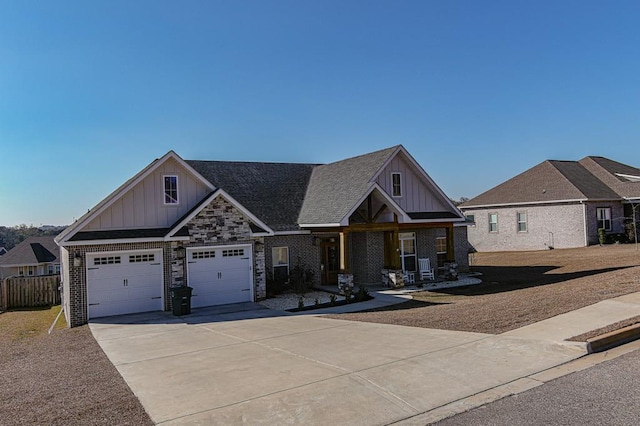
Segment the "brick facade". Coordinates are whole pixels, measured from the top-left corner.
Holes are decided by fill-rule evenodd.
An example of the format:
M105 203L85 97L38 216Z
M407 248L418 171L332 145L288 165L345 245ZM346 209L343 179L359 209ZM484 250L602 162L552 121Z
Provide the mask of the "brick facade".
M527 205L503 208L464 209L465 215L475 215L475 225L468 226L468 242L476 250L481 252L488 251L542 250L551 248L572 248L598 244L597 208L611 208L612 230L607 232L616 233L624 233L624 208L621 202L615 201L605 202L565 203L541 205ZM527 232L518 232L517 223L517 213L526 213L527 219ZM498 213L498 232L489 232L489 213Z
M475 215L475 225L468 226L468 242L478 252L497 251L530 250L544 250L550 247L557 248L568 248L585 246L584 206L580 204L568 204L528 205L505 208L464 209L465 215ZM517 213L526 213L527 219L527 232L518 232ZM498 232L489 232L489 213L496 213L498 217ZM593 215L595 219L595 209Z
M349 234L350 241L351 267L355 283L361 285L379 284L381 280L381 272L384 267L384 232L358 232Z
M321 251L319 245L315 243L316 239L313 235L307 234L302 234L298 235L281 235L265 238L264 253L267 275L272 274L273 268L272 249L276 247L289 247L289 270L295 267L299 260L301 267L305 270L311 270L313 273L313 285L319 285L321 274L320 268L321 260Z
M625 219L624 214L624 206L618 202L585 203L586 211L588 238L588 244L590 245L599 244L597 212L598 208L611 208L611 223L612 227L611 231L607 231L607 233L625 233L625 228L624 223Z

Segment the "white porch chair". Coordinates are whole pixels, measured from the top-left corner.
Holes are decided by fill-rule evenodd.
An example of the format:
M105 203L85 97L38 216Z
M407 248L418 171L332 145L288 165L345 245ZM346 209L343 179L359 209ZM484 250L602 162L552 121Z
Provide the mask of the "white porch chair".
M435 280L435 275L433 270L431 267L429 258L420 258L422 259L418 259L419 263L420 280L423 280L427 278L431 280Z
M415 273L411 271L404 271L403 274L403 281L406 283L410 284L414 284L415 282Z

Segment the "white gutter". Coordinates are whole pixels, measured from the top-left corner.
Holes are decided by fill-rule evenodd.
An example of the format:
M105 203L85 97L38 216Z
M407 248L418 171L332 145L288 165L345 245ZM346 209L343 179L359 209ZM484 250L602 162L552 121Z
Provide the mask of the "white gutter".
M307 235L311 234L311 231L307 230L298 230L296 231L275 231L274 234L276 236L297 235Z
M315 228L334 227L340 227L344 226L339 223L327 223L325 224L299 224L300 227L307 228Z
M614 201L618 199L584 199L571 199L563 200L541 201L520 202L516 203L505 203L493 204L477 205L461 206L459 210L468 210L478 208L494 208L499 207L522 206L527 205L548 204L552 204L576 202L595 201Z

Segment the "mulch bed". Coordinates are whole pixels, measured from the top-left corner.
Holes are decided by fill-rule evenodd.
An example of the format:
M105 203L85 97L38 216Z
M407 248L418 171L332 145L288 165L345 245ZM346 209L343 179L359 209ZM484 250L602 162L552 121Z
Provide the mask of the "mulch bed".
M151 420L115 368L109 361L91 334L88 325L74 329L57 329L50 335L46 335L46 329L33 332L31 336L16 339L9 337L10 333L2 333L0 338L0 425L32 425L36 424L71 425L152 425ZM9 312L1 316L9 316L15 313ZM6 326L6 321L1 325Z
M397 305L364 312L334 315L326 315L332 318L430 328L498 334L608 299L640 290L640 252L632 245L613 245L573 249L510 253L476 253L473 270L482 273L483 283L479 285L413 293L413 300Z

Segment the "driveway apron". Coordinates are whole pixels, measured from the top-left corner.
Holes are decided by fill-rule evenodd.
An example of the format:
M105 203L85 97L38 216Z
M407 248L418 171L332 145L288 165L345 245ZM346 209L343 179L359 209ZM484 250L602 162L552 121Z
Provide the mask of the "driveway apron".
M224 307L194 310L192 315L177 317L165 312L124 316L92 321L89 326L99 344L139 399L155 423L165 425L230 424L332 424L364 425L387 424L409 419L444 405L518 380L585 355L584 345L511 336L500 336L338 320L305 315L293 316L247 303Z

